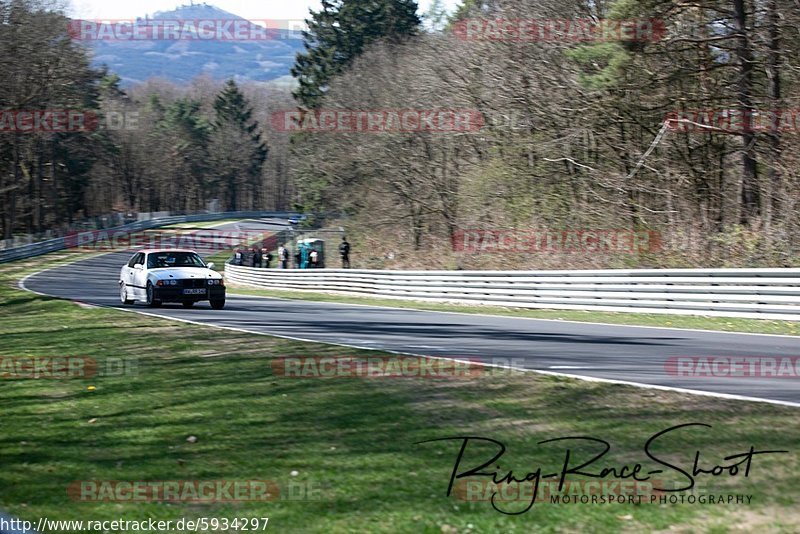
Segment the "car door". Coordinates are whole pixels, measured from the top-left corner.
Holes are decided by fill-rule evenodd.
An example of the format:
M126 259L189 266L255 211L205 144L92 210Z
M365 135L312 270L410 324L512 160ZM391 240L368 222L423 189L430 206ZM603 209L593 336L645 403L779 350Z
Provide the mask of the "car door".
M136 298L144 298L145 292L146 270L145 253L138 253L132 261L130 268L130 285L132 293L138 297ZM137 264L142 265L142 269L134 269L133 266Z
M136 263L141 253L135 253L121 271L121 280L132 292L132 288L130 288L133 282L133 267Z
M131 281L131 274L132 266L137 255L138 254L134 254L131 258L120 270L120 279L121 283L125 284L126 287L130 285Z
M138 276L142 271L138 269L134 269L133 266L137 264L144 264L144 253L140 252L133 256L125 268L125 274L124 281L128 288L128 294L136 298L140 298L144 293L144 291L138 288L139 284L137 281Z

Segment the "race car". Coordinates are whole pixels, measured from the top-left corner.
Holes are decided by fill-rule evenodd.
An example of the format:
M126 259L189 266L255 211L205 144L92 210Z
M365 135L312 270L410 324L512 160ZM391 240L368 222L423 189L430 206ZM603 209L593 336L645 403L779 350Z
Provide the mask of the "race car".
M195 251L180 249L160 249L156 250L142 250L136 253L121 270L119 285L121 303L128 305L141 301L151 307L158 307L165 302L181 302L185 308L192 307L196 302L208 300L213 309L221 309L225 306L226 290L222 274L212 270L214 263L206 264Z

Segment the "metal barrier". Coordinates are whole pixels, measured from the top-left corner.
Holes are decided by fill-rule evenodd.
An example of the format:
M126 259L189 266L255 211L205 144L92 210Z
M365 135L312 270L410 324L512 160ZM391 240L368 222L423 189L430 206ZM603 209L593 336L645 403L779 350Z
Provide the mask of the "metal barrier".
M219 220L243 218L257 218L266 217L287 218L297 214L293 212L256 212L249 212L203 213L199 214L164 217L142 221L102 230L106 232L123 231L133 232L152 229L175 224L195 222L209 222ZM61 237L53 239L0 251L0 263L37 256L70 248L65 237Z
M254 287L284 290L317 291L387 298L528 308L676 314L790 320L800 320L800 269L703 269L548 271L399 271L327 269L321 270L289 270L252 268L225 264L225 274L227 281Z

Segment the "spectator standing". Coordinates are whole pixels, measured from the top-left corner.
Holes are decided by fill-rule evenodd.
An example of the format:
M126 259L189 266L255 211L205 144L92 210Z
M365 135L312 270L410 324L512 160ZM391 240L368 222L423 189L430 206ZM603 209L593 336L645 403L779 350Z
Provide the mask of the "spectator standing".
M339 247L339 252L341 257L342 265L343 269L350 269L350 262L349 258L350 250L350 245L345 236L342 237L342 242Z
M278 248L278 258L281 269L287 269L288 267L289 252L287 248L283 245Z
M252 260L252 267L261 267L261 265L262 259L261 254L258 248L254 247L252 251L253 255Z
M318 268L318 252L315 250L313 248L310 252L309 256L310 260L310 267L313 268Z

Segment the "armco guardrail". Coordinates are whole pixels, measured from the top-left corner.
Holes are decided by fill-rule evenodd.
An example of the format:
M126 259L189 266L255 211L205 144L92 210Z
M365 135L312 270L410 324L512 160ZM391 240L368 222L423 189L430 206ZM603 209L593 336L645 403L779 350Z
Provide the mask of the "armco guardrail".
M663 270L526 271L398 271L326 269L316 270L294 270L262 269L225 264L225 275L229 282L260 288L330 292L388 298L531 308L679 314L769 319L800 320L800 269L687 269Z
M259 218L264 217L287 218L297 214L292 212L226 212L224 213L207 213L166 217L141 221L118 227L103 229L107 232L120 231L128 231L133 232L151 229L180 223L201 222L208 222L218 220L242 218ZM64 237L58 238L0 251L0 263L27 258L58 251L68 248Z

